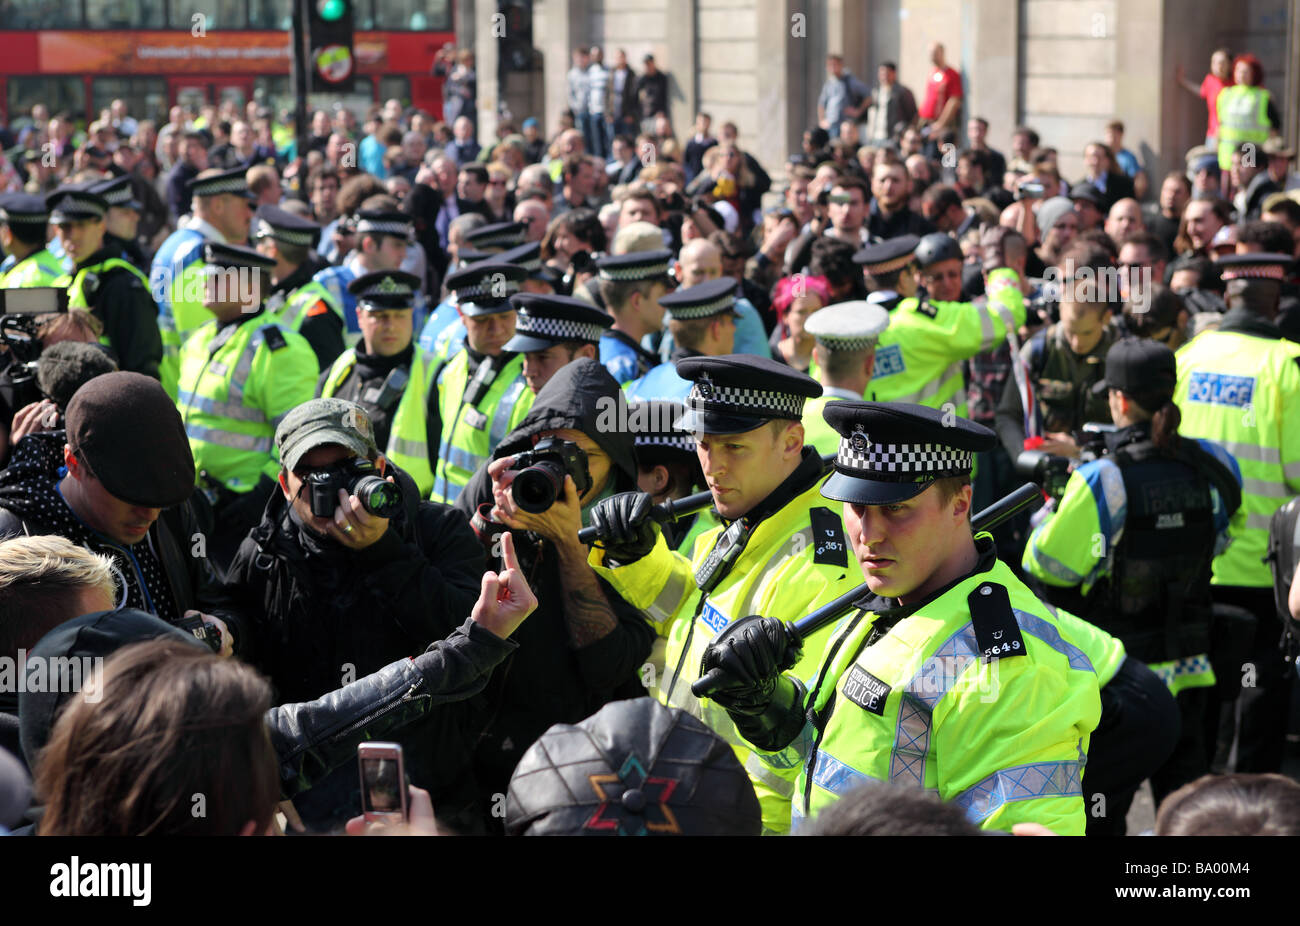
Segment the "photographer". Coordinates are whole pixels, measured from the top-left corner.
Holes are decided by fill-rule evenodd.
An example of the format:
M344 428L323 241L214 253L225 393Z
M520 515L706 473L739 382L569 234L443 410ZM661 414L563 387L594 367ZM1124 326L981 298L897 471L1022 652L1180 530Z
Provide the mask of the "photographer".
M493 794L505 792L512 770L528 746L554 723L577 723L610 701L644 694L637 674L650 654L655 632L638 610L625 602L587 566L588 548L576 538L591 506L601 499L636 487L638 473L630 430L601 424L607 410L625 411L617 383L595 360L580 358L562 368L539 393L526 419L496 447L492 462L478 470L458 498L456 508L473 519L481 540L495 553L496 535L512 527L526 580L538 597L539 610L517 635L521 648L487 688L491 720L476 749L475 763L485 810ZM540 461L552 474L544 480L556 494L553 503L539 511L520 508L518 486L524 462L516 458L548 438L558 438L569 459L550 454ZM582 450L586 459L573 453L573 444ZM541 474L533 469L527 479L534 480Z
M1220 446L1209 441L1181 440L1176 432L1181 416L1172 399L1176 382L1176 362L1170 349L1149 339L1127 339L1114 344L1106 358L1105 377L1093 391L1105 394L1118 430L1106 436L1106 456L1080 466L1071 474L1056 512L1032 532L1022 563L1026 572L1038 580L1048 599L1120 638L1130 658L1116 680L1102 689L1103 702L1125 693L1140 696L1143 680L1133 674L1136 660L1144 661L1176 697L1183 722L1175 752L1151 777L1155 802L1209 771L1204 716L1215 677L1210 665L1210 564L1215 553L1226 547L1228 522L1241 503L1241 476L1235 460ZM1089 819L1089 831L1123 835L1123 820L1140 778L1117 784L1142 761L1141 745L1152 739L1135 737L1127 741L1123 762L1093 762L1085 778L1089 793L1108 792L1106 815ZM1093 753L1110 759L1117 753L1105 748L1106 722L1094 736ZM1085 542L1087 537L1102 537L1102 544Z
M232 624L237 654L270 676L278 703L312 700L397 659L419 653L429 642L449 635L472 607L483 571L482 551L463 519L441 506L422 501L413 479L392 467L376 448L372 423L362 407L340 399L324 398L306 402L287 414L275 433L281 462L278 487L260 523L242 543L227 575L226 591L248 616ZM459 713L411 728L402 739L414 783L433 792L443 814L470 813L474 792L467 768L469 745ZM297 808L306 823L322 826L343 822L355 806L355 772L344 768L305 795Z

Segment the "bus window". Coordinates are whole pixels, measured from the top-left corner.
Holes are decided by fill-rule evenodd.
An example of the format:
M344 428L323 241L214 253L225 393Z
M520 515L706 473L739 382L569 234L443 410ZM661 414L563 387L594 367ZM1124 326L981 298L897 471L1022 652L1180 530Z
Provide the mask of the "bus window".
M80 0L10 0L5 6L4 27L15 29L76 28L81 25L81 7Z
M87 0L86 12L88 29L98 29L161 28L165 26L163 0Z
M375 5L376 13L374 28L381 30L414 31L450 31L451 25L450 0L378 0Z
M250 0L249 15L249 28L272 30L289 30L292 26L292 5L291 0Z
M247 29L248 25L244 0L168 0L169 26L174 29L190 29L197 24L201 24L206 29ZM195 19L197 15L203 19Z
M120 98L126 102L128 113L137 120L150 119L160 123L167 120L167 86L160 78L115 78L95 78L92 82L92 106L95 113L109 106L114 99Z
M13 116L22 113L30 113L32 107L38 103L44 104L52 115L64 112L72 114L74 120L83 119L85 112L85 95L83 80L78 77L43 76L39 77L10 77L7 82L7 111Z

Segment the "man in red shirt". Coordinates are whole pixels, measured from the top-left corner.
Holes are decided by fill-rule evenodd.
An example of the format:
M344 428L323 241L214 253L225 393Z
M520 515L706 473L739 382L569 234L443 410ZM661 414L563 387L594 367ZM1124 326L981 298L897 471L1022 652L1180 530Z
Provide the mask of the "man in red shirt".
M930 122L929 133L931 138L936 138L946 129L958 129L963 92L961 76L957 71L946 66L944 45L936 42L931 44L930 57L934 67L927 80L923 102L919 111L920 119Z

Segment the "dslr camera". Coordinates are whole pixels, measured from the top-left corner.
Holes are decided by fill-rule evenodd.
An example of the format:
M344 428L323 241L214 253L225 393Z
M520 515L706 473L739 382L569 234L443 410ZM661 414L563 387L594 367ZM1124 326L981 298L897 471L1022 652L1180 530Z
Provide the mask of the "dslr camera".
M1055 455L1039 450L1025 450L1018 455L1014 464L1017 475L1034 482L1053 498L1059 500L1063 494L1071 474L1080 465L1097 459L1106 454L1105 435L1116 430L1113 424L1090 422L1083 425L1082 430L1074 435L1075 441L1080 448L1080 453L1077 459Z
M378 517L391 518L401 510L403 499L398 484L387 482L380 474L374 463L362 457L357 457L308 474L303 478L308 487L312 514L318 517L332 517L338 506L338 491L342 489L359 499L366 511Z
M537 515L547 511L563 491L565 477L572 475L579 498L590 490L592 484L586 451L573 442L552 437L539 441L532 450L517 455L513 468L520 470L511 485L514 501L523 510Z

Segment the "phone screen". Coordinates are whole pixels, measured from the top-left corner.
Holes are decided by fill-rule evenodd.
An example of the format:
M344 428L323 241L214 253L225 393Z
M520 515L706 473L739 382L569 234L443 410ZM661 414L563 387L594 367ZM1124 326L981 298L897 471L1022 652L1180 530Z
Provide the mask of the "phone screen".
M401 789L404 785L399 764L396 759L363 757L361 761L363 785L362 792L363 810L368 813L402 813Z

